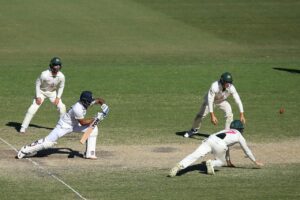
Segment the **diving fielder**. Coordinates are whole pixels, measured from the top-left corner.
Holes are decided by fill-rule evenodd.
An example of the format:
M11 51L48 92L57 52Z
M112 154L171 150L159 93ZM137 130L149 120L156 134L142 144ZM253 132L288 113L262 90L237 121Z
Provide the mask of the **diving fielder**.
M92 92L88 91L83 91L80 96L79 102L77 102L61 117L56 126L50 133L49 135L44 138L38 140L29 145L23 146L19 151L17 155L19 159L23 158L25 156L29 156L41 150L49 148L53 146L59 138L63 137L63 136L72 132L80 132L84 133L88 128L90 124L94 122L94 118L84 118L86 114L87 110L90 105L97 104L101 105L102 112L98 112L98 114L94 117L102 121L107 115L109 111L109 107L105 103L104 99L100 98L93 99ZM90 159L97 159L96 154L96 142L98 134L98 129L96 125L87 140L86 145L85 158Z
M62 67L62 63L60 58L55 57L50 60L49 69L43 71L36 81L36 95L31 105L28 110L23 121L20 129L20 133L25 133L33 117L40 107L47 97L57 108L61 117L66 111L66 107L63 103L61 99L63 92L65 84L65 78L64 74L60 71Z
M170 170L169 177L175 177L179 170L184 169L190 165L198 159L202 158L209 153L213 154L215 158L214 160L206 160L207 173L211 175L215 175L214 167L221 167L226 165L230 167L235 167L231 162L229 151L229 147L237 143L239 143L245 153L250 160L258 167L262 167L264 165L256 160L253 154L247 145L246 141L242 135L244 128L243 123L239 120L235 120L230 124L230 129L221 131L211 135L205 140L202 143L195 151L186 157L182 160L174 167Z
M225 125L225 129L229 129L230 124L233 120L233 114L231 106L226 99L231 95L232 95L235 101L238 106L240 113L240 119L243 123L247 122L244 116L244 111L242 102L238 93L236 89L232 83L233 83L232 75L228 72L224 72L221 76L219 81L213 82L207 94L205 95L203 104L201 106L200 110L197 114L192 125L191 129L185 133L184 137L188 138L194 134L198 133L201 126L202 120L206 117L208 113L210 114L211 122L217 126L218 120L214 113L214 106L220 109L224 112L226 120Z

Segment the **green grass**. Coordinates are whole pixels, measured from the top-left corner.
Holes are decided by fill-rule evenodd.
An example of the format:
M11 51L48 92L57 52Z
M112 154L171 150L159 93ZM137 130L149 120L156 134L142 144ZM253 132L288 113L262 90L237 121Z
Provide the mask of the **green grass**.
M95 95L105 98L111 109L110 115L101 126L102 133L98 145L189 143L199 142L194 140L184 140L175 133L189 129L202 101L203 96L213 81L217 80L224 71L232 72L236 87L243 101L247 122L245 131L247 140L251 142L277 142L287 139L299 138L299 115L300 99L299 80L300 74L274 69L278 68L300 70L300 2L293 0L284 1L274 0L255 1L238 0L184 0L98 0L83 1L77 0L59 0L47 1L29 0L25 1L17 0L6 1L0 0L0 15L1 19L0 34L0 70L1 90L0 103L0 137L19 147L34 140L45 136L56 123L58 114L55 109L49 102L45 102L31 123L45 128L30 127L28 135L21 136L16 132L15 125L21 123L34 94L34 82L41 71L47 68L49 60L54 56L60 56L64 62L63 71L66 76L66 87L62 98L68 107L78 100L81 90L92 90ZM223 169L214 178L193 171L175 179L166 179L167 169L149 169L114 171L95 169L88 171L51 169L90 199L242 199L299 199L299 164L266 166L263 170ZM0 189L3 199L29 199L33 196L37 199L75 199L72 193L49 177L33 170L28 172L31 176L4 167L0 181ZM220 123L214 127L207 117L204 121L202 131L208 133L219 131L224 125L223 113L215 111ZM66 145L71 137L60 139L60 146ZM238 114L237 105L230 99L236 118ZM93 116L97 110L95 106L89 111L89 116ZM278 112L280 107L284 107L286 112L280 116ZM1 149L10 148L2 144ZM51 197L44 193L53 192Z
M80 194L89 199L104 199L108 200L119 199L145 200L150 199L188 199L195 200L200 198L211 199L298 199L300 195L298 190L299 186L299 164L291 165L275 165L256 170L248 167L235 169L229 168L223 168L217 171L217 175L213 177L205 174L198 170L190 171L183 175L172 178L167 178L168 169L140 170L121 169L117 171L91 168L87 172L81 169L63 170L55 170L55 174L63 175L65 181L69 184L76 190L81 190ZM35 170L27 171L27 175L30 175L30 179L22 173L16 172L17 178L3 179L5 180L0 182L0 191L4 188L7 190L1 192L4 199L29 199L33 196L37 199L58 199L63 197L63 199L77 199L75 194L72 193L60 184L56 183L52 178L41 172L37 174ZM25 189L29 192L22 193ZM46 196L45 193L52 194Z

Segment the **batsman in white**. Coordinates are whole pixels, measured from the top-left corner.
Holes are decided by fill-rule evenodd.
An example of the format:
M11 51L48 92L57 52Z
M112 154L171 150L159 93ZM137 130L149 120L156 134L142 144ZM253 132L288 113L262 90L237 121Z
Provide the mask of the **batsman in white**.
M233 114L231 106L226 99L231 95L232 95L235 101L238 106L240 113L240 119L242 123L246 123L246 120L244 116L244 112L243 105L241 101L240 97L236 89L233 84L233 80L232 75L228 72L224 72L221 76L219 81L213 82L208 92L204 97L204 101L201 106L200 109L195 118L191 129L183 135L187 138L199 132L201 125L202 121L209 112L210 114L211 121L214 125L218 125L218 120L214 113L214 107L219 108L224 111L226 120L225 125L225 129L229 129L230 124L233 120Z
M257 161L248 146L242 134L244 129L243 123L239 120L234 120L230 125L230 129L223 130L214 134L210 135L207 139L205 139L199 147L192 153L179 162L177 165L170 170L169 177L175 177L179 170L184 169L193 163L197 160L204 157L206 154L211 153L214 155L215 159L206 161L207 173L211 175L215 175L214 167L221 167L226 165L230 167L235 167L231 162L229 150L229 147L237 143L239 143L247 157L258 167L262 167L264 165Z
M60 58L55 57L50 60L49 69L43 71L36 81L36 95L32 103L27 112L23 121L20 129L20 133L25 133L33 117L40 107L47 97L57 108L61 117L66 111L66 107L63 103L61 99L63 92L65 84L65 78L64 74L60 71L62 67L62 63Z
M23 158L25 156L29 156L41 150L49 148L56 144L56 141L61 137L72 132L85 132L88 128L91 123L97 118L101 121L106 117L109 111L109 107L105 103L104 99L100 98L94 99L91 91L83 91L80 96L80 100L73 105L59 120L55 128L51 131L49 135L44 138L38 140L29 145L23 146L19 151L17 155L19 159ZM90 159L97 159L96 154L96 143L98 132L97 125L88 138L86 143L86 147L85 158ZM84 118L86 114L88 107L94 104L98 104L101 105L102 112L98 112L95 118Z

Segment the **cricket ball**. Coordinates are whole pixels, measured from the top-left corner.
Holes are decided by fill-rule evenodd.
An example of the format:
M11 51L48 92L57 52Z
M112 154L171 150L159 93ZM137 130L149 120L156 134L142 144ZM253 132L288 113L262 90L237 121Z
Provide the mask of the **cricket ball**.
M284 108L280 108L279 111L280 114L283 114L285 112Z

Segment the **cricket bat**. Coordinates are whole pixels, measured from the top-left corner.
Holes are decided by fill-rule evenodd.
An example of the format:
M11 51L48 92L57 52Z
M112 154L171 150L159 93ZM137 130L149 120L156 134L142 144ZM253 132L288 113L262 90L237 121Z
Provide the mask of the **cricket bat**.
M80 143L83 144L84 144L94 129L98 124L100 121L100 119L99 118L95 118L93 122L92 122L88 128L84 133L81 138Z

